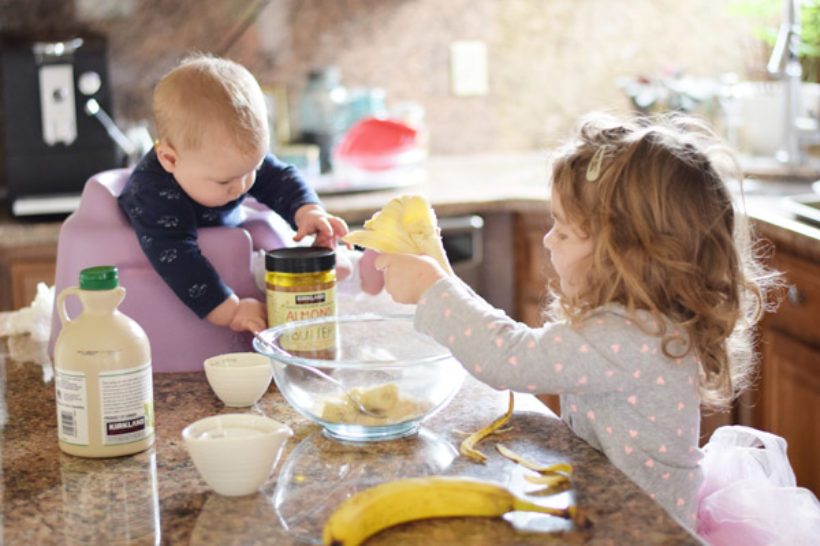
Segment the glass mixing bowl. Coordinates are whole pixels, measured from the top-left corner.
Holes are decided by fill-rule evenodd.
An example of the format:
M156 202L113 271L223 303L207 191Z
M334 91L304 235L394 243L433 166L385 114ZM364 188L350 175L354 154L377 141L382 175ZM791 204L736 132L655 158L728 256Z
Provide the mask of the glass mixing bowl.
M336 316L288 323L263 331L253 342L255 350L271 358L274 381L285 399L301 414L321 425L326 435L332 438L350 441L372 441L392 439L417 433L421 422L446 405L459 389L464 377L464 370L447 349L413 328L413 315L362 314ZM353 399L362 403L367 411L358 408ZM335 382L321 375L329 375Z

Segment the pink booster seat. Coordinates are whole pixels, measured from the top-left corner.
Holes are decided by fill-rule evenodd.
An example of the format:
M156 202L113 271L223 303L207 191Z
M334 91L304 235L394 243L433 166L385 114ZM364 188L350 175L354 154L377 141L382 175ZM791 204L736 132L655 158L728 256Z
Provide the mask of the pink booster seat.
M85 183L78 208L64 221L59 232L55 280L55 295L67 287L77 285L80 271L85 268L100 265L115 265L119 270L119 284L125 288L127 295L118 309L139 323L149 338L154 373L202 371L204 359L222 353L252 350L250 334L216 326L201 318L182 303L154 270L139 245L136 234L116 201L130 174L130 169L114 169L95 174ZM198 240L203 255L208 259L225 282L240 298L252 297L265 302L265 295L255 286L252 268L252 256L255 248L267 250L284 246L288 236L277 231L275 213L248 198L245 202L250 213L240 227L208 227L199 229ZM52 317L49 350L51 356L62 325L55 308ZM75 317L82 311L78 298L67 298L66 307L69 317Z

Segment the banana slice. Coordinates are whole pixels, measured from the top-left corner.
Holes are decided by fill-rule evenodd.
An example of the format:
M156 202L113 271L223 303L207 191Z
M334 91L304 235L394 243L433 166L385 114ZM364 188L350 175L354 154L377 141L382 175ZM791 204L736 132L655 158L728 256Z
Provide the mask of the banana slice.
M434 258L448 274L453 275L453 271L446 256L437 227L437 220L434 212L427 199L419 195L402 195L391 200L379 211L363 224L365 229L348 233L342 240L346 242L386 253L422 254Z

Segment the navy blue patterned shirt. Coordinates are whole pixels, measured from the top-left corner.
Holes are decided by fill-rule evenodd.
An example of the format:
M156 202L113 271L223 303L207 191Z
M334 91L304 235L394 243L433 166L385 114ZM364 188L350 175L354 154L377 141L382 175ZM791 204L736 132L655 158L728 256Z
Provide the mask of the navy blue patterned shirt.
M206 207L192 200L179 185L171 174L164 170L152 149L136 165L119 198L119 203L135 230L140 244L153 267L180 299L202 319L234 293L232 289L225 284L208 260L202 255L197 240L198 227L238 225L242 219L240 205L248 194L269 207L284 219L295 229L294 214L304 204L319 203L318 197L293 166L284 163L269 154L264 159L256 174L256 179L250 190L235 200L219 207Z

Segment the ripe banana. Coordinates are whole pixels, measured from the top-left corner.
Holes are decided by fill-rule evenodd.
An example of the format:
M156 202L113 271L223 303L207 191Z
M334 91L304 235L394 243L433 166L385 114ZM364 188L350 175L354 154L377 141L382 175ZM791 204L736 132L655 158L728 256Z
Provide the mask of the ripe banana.
M403 195L392 199L380 210L364 223L364 229L348 233L342 240L346 242L386 253L424 254L434 258L448 274L452 275L453 271L445 254L437 228L437 220L435 214L428 201L420 195Z
M420 519L473 516L484 517L499 517L508 512L516 510L546 513L567 519L574 518L576 514L576 506L560 509L540 506L516 496L504 487L493 483L465 477L438 477L402 479L378 485L360 492L342 502L327 521L323 530L324 545L339 546L352 546L359 545L370 536L393 525Z

